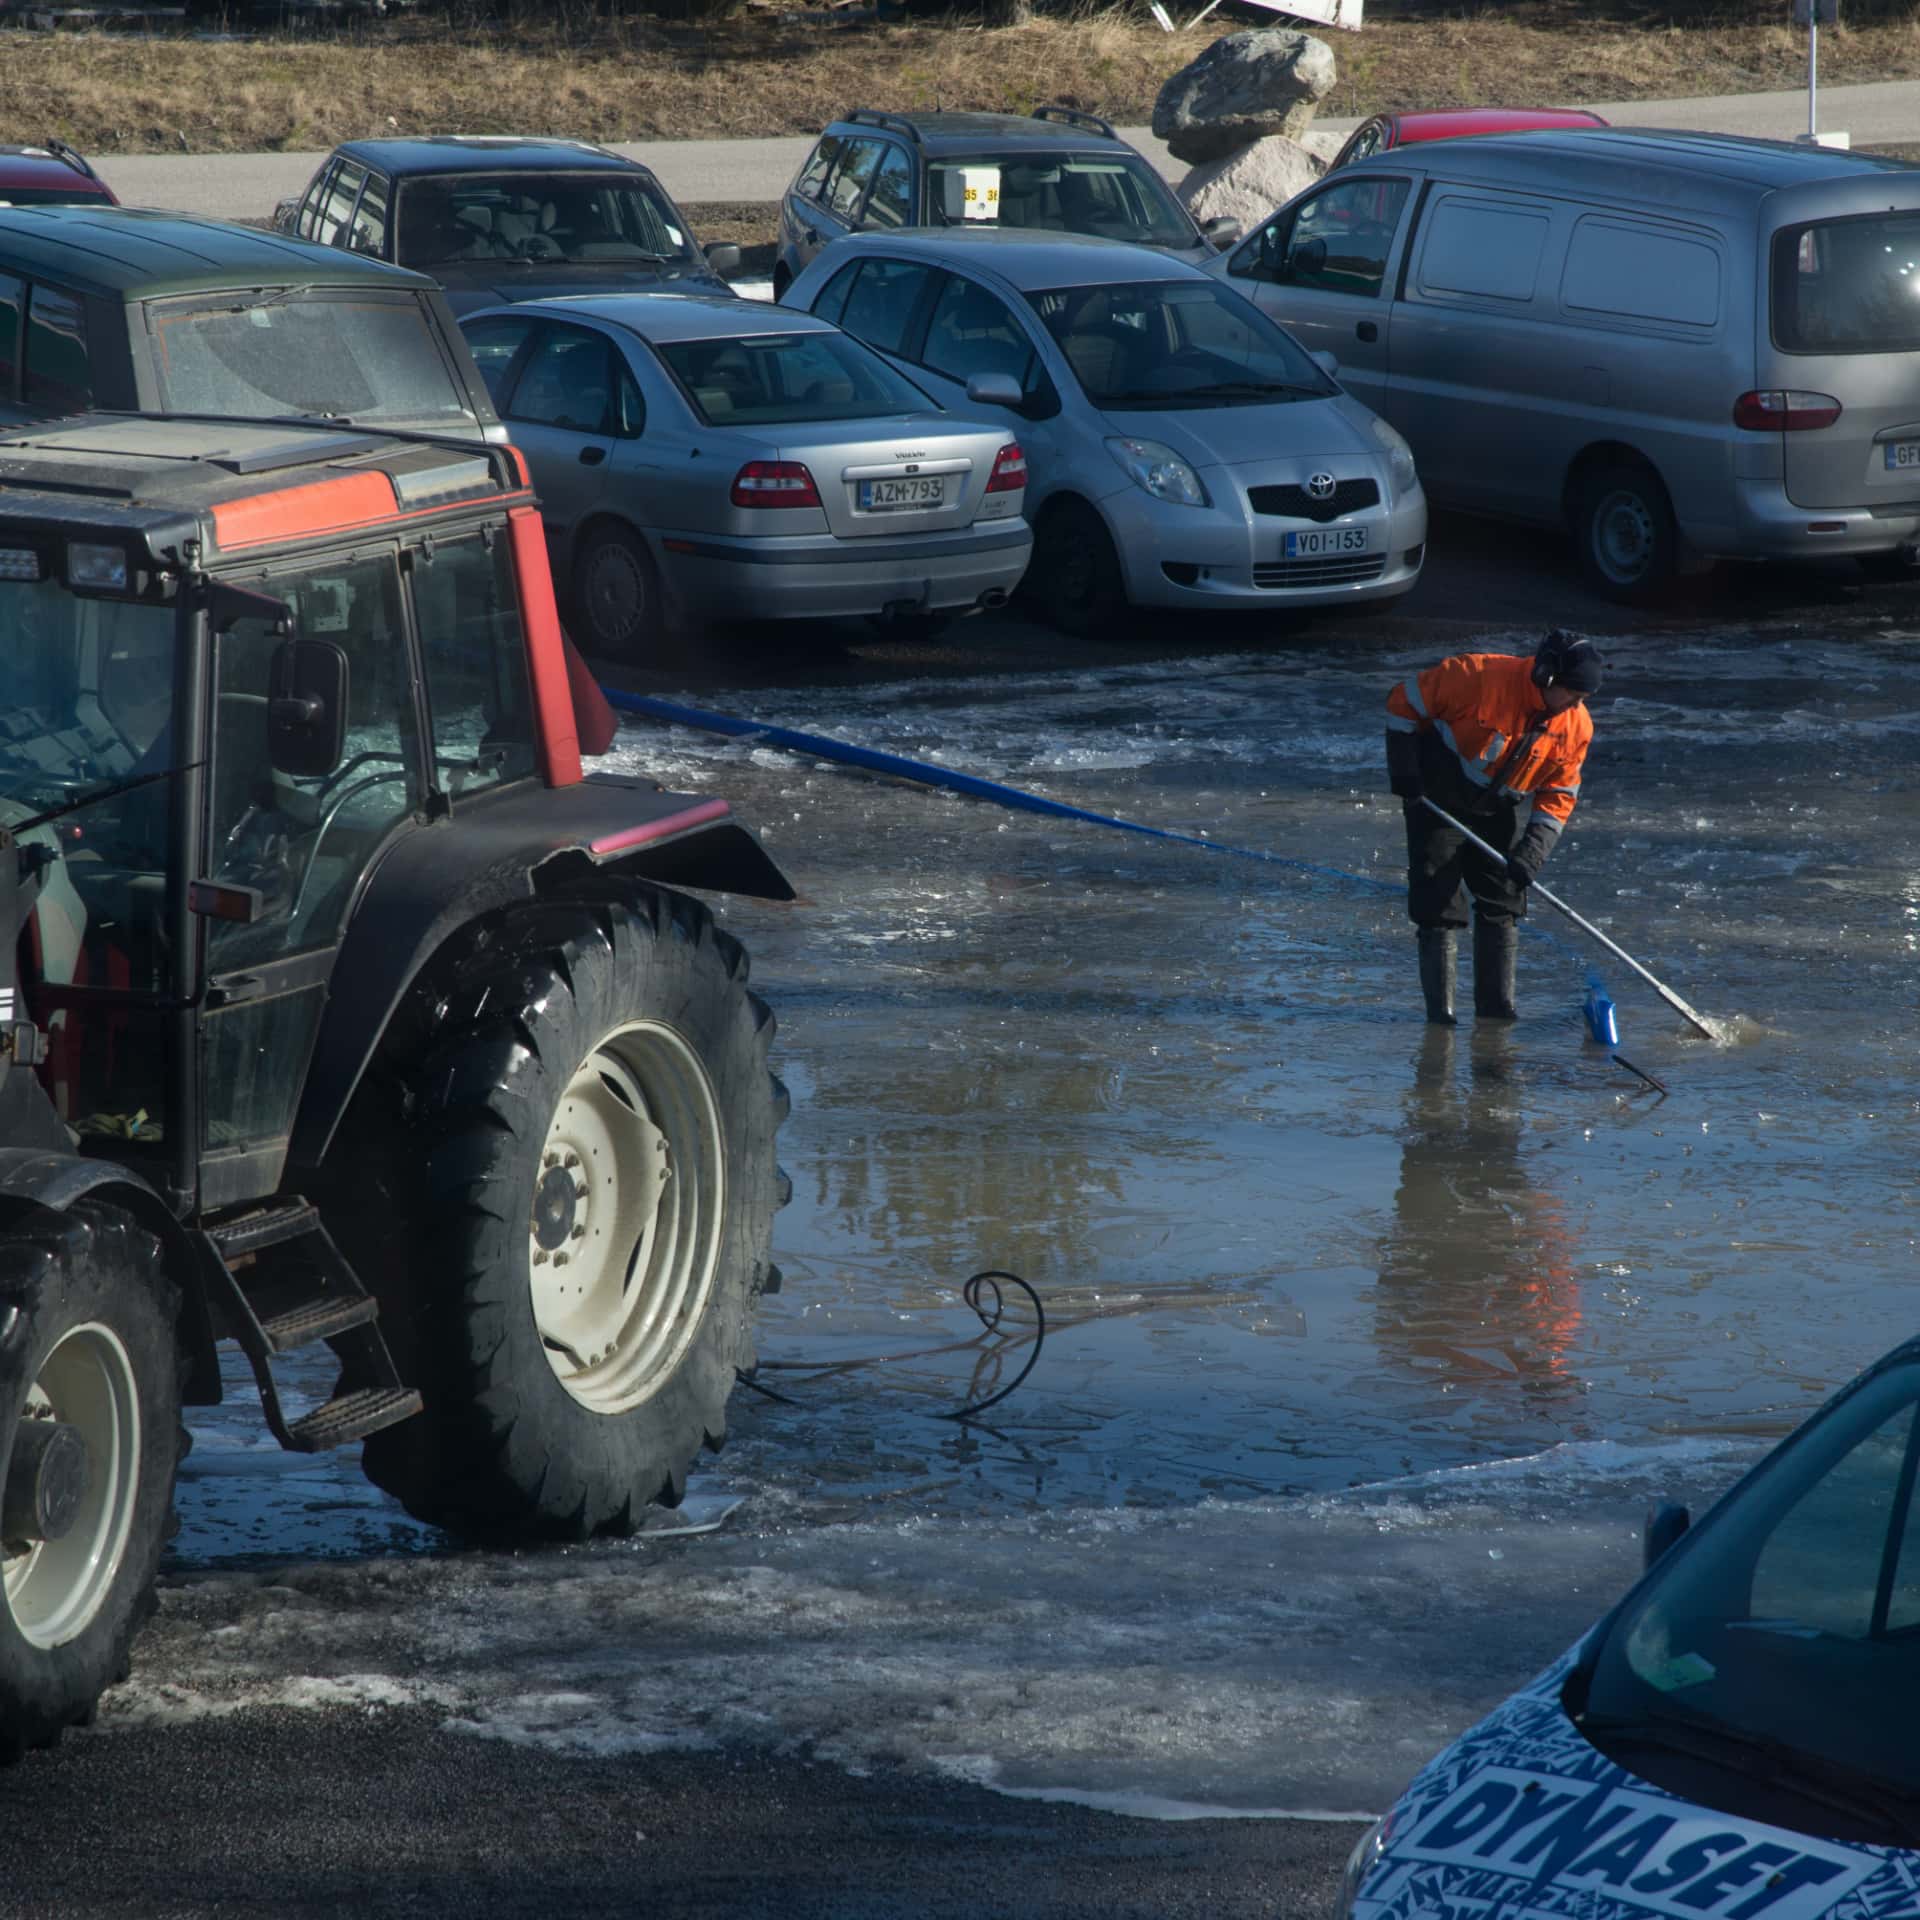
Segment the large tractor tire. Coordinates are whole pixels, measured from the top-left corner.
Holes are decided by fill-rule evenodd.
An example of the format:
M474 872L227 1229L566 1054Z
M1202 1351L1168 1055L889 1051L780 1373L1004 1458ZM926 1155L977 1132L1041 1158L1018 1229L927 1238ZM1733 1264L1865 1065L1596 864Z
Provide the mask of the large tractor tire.
M577 1538L632 1531L651 1503L678 1504L692 1458L721 1444L735 1369L752 1366L752 1324L760 1294L778 1284L769 1260L772 1216L785 1191L773 1145L787 1096L766 1065L773 1015L747 987L747 955L694 900L637 886L615 898L518 909L457 957L382 1074L405 1122L386 1136L373 1214L364 1190L342 1234L382 1296L383 1322L404 1377L423 1391L424 1413L368 1438L365 1471L419 1517L479 1538ZM367 1240L390 1237L390 1259L369 1259Z
M154 1582L169 1523L181 1432L175 1294L154 1239L114 1208L83 1200L67 1213L38 1210L0 1230L0 1570L4 1576L4 1608L0 1608L0 1764L54 1741L67 1726L90 1721L102 1692L127 1675L132 1638L154 1607Z

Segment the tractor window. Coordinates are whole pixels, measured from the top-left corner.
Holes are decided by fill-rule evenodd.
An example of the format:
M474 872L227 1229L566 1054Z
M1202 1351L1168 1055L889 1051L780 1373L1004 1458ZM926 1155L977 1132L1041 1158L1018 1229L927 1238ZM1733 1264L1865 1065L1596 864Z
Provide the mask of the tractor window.
M273 769L268 754L266 706L272 660L282 640L265 621L240 621L217 639L209 871L217 881L260 889L264 914L252 924L208 922L208 969L211 974L332 943L363 871L391 828L417 808L423 797L396 565L384 558L317 563L296 575L270 577L264 587L294 606L303 638L331 640L347 653L349 686L346 753L340 766L322 778L294 778Z
M505 538L497 535L489 546L477 538L435 545L430 556L418 555L410 571L415 615L431 708L438 787L458 797L533 774L536 764L534 722L516 587Z

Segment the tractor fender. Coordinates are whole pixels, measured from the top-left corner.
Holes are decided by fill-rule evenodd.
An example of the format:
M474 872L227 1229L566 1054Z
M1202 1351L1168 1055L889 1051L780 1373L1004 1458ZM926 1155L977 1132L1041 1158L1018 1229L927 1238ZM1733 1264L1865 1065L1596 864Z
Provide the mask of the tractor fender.
M795 891L748 831L730 818L726 801L668 793L643 780L596 774L577 784L558 788L517 787L456 806L456 816L396 839L368 878L346 928L286 1158L289 1169L317 1169L396 1010L424 966L458 931L490 913L537 898L563 897L608 872L659 884L791 901Z
M178 1329L182 1356L188 1366L183 1397L191 1404L216 1405L221 1397L218 1360L198 1257L188 1231L158 1191L127 1166L66 1152L0 1147L0 1230L11 1217L36 1207L63 1212L84 1197L98 1198L122 1209L159 1240L167 1273L179 1290L181 1305ZM4 1345L8 1307L0 1302L0 1345Z

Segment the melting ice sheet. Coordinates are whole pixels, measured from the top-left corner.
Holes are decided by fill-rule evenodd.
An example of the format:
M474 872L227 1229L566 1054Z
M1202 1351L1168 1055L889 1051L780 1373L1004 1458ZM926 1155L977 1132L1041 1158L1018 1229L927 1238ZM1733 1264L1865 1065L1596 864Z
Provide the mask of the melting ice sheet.
M1189 1507L815 1525L771 1490L748 1500L715 1531L513 1556L443 1551L375 1559L183 1568L170 1577L131 1682L109 1697L108 1728L253 1708L428 1705L476 1736L599 1755L739 1742L864 1770L895 1766L942 1771L1006 1790L1165 1817L1223 1813L1357 1816L1380 1810L1429 1754L1572 1642L1638 1572L1637 1527L1649 1498L1676 1490L1696 1499L1721 1487L1752 1448L1694 1441L1652 1450L1597 1444L1327 1496ZM699 1526L721 1517L726 1503L710 1496L663 1523ZM195 1550L203 1482L185 1488L185 1554Z

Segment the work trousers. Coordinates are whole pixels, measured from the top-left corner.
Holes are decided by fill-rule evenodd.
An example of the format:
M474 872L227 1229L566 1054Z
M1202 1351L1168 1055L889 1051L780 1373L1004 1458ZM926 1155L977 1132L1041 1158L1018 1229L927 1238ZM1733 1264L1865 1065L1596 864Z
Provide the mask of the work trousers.
M1525 915L1526 890L1513 879L1503 863L1482 852L1420 802L1406 805L1409 860L1408 913L1416 927L1463 929L1469 924L1469 900L1482 918L1495 922L1515 922ZM1429 780L1427 789L1439 805L1503 854L1517 844L1522 828L1522 809L1506 803L1486 804L1486 797L1460 780Z

